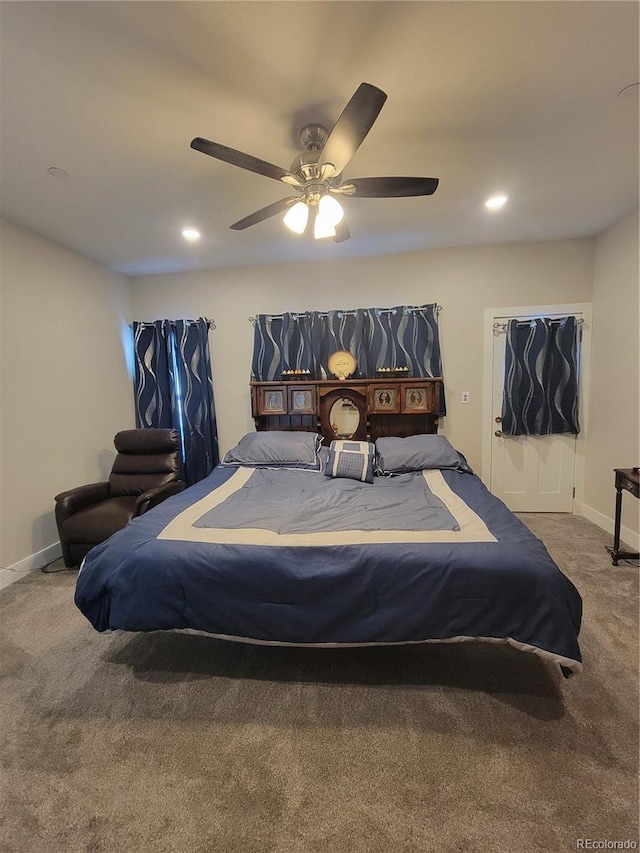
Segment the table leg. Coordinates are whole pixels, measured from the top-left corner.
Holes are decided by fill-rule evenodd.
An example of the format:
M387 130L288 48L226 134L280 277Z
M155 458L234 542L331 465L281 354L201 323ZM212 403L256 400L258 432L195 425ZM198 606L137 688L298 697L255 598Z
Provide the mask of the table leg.
M622 489L617 487L616 496L615 516L614 537L614 551L617 552L620 550L620 537L621 517L622 495Z
M614 542L613 546L606 546L606 550L609 552L614 566L618 566L620 559L626 560L639 559L639 553L622 550L620 548L621 513L622 505L622 488L616 485L616 504L615 513L614 536Z

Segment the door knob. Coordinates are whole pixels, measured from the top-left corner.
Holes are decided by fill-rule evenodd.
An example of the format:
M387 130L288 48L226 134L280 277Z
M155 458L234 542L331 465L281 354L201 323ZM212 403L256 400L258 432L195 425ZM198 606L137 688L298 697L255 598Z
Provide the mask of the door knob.
M496 430L494 434L495 434L496 437L501 437L505 434L500 430Z
M495 419L495 422L498 423L502 423L503 420L501 416L497 416Z

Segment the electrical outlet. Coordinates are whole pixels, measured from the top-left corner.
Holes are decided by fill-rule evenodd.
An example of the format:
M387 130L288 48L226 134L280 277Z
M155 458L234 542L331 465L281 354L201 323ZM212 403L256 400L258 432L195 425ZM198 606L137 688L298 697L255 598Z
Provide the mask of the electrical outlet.
M470 392L468 391L465 391L461 392L461 402L464 404L468 404L470 401Z

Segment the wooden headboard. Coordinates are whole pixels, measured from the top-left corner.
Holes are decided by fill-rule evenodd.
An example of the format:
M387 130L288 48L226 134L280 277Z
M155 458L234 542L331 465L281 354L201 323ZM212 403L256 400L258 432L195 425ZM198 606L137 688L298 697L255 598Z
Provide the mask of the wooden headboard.
M437 432L442 378L423 378L285 381L275 382L251 382L252 413L257 430L302 430L320 432L326 445L337 437L374 440L384 436L407 436L416 434Z

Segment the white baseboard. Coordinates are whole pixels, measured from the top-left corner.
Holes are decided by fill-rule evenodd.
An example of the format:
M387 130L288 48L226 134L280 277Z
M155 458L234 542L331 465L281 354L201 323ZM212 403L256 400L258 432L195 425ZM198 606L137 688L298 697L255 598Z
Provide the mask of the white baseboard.
M62 553L60 543L57 542L36 553L29 556L5 568L16 573L26 573L38 570L52 561L60 557Z
M615 523L613 519L585 504L581 506L581 513L583 517L595 524L609 533L613 535ZM628 546L634 551L640 551L640 534L621 524L620 535L621 541Z

